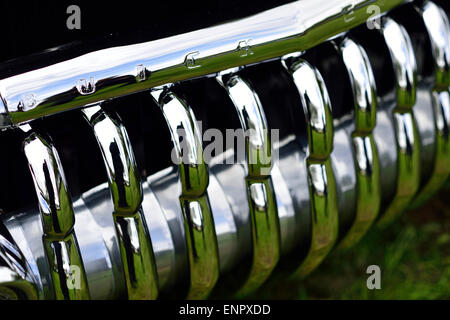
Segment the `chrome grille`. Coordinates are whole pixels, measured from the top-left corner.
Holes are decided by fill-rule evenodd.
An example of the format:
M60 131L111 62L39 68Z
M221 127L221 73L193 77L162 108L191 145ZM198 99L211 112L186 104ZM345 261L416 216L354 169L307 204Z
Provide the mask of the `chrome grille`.
M23 145L22 162L28 163L37 199L29 209L6 210L1 216L0 259L0 297L40 299L110 299L126 297L130 299L233 297L244 297L262 285L273 274L284 268L297 278L305 277L324 260L331 250L352 248L372 226L386 227L403 212L424 203L447 181L450 171L450 98L449 93L450 29L446 13L431 1L404 4L400 1L301 1L282 6L246 19L161 40L93 52L77 58L22 73L0 80L0 123L4 139L12 137ZM232 147L205 163L202 129L215 129L223 133L227 128L253 130L242 153ZM72 168L95 165L92 178ZM370 17L368 5L378 5L381 17ZM273 141L268 129L279 129L280 141ZM78 151L60 141L79 141ZM187 133L182 138L177 130L182 129ZM230 165L219 160L232 159ZM72 181L85 178L85 183Z

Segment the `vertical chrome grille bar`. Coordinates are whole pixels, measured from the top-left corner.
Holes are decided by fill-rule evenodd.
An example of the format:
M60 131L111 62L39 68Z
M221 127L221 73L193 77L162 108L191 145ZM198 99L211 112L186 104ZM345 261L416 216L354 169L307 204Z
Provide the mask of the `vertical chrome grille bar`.
M264 283L270 275L278 262L281 250L279 224L277 206L271 175L272 163L272 149L268 125L259 98L250 85L239 76L234 74L221 74L216 79L223 86L235 106L245 137L245 165L247 172L246 182L248 201L250 210L251 228L253 247L252 265L246 280L236 293L238 297L244 296L252 292Z
M308 136L308 156L306 160L311 205L312 231L311 245L305 258L295 272L293 277L304 277L314 270L323 260L333 247L337 239L338 233L338 212L336 183L331 164L330 155L333 149L333 125L331 111L331 103L323 79L319 72L306 61L299 59L295 61L284 60L283 64L291 75L299 93L307 124Z
M348 72L353 93L355 130L352 135L355 159L357 180L357 200L356 216L352 226L348 232L340 242L339 248L344 249L349 248L360 240L370 227L376 218L381 204L380 179L380 166L378 153L372 131L376 125L377 98L374 78L371 66L367 56L363 48L349 38L345 38L338 46L340 52Z
M390 18L386 17L382 23L382 32L392 60L396 83L396 105L393 111L393 118L396 135L396 140L398 152L398 170L396 194L393 200L382 214L378 222L378 226L384 227L393 221L408 207L419 187L420 181L420 140L416 122L414 116L413 109L416 102L417 74L417 69L415 57L410 38L403 26L400 25Z
M178 163L179 175L182 191L179 200L183 212L190 271L190 286L187 297L189 299L200 299L207 298L219 278L219 255L215 227L207 192L209 181L208 169L203 157L203 150L201 136L193 111L186 103L171 92L162 89L150 92L152 96L162 111L167 123L174 145L175 159ZM182 139L185 144L185 148L181 145Z
M67 299L71 300L90 299L89 290L85 271L76 236L73 229L75 220L71 196L68 190L62 166L57 151L53 145L31 129L24 140L23 147L33 180L38 201L44 233L43 240L45 251L49 264L56 299Z
M142 210L143 192L135 158L127 132L119 117L115 115L110 116L99 105L81 110L84 116L92 128L102 154L107 174L114 209L113 218L120 249L129 299L133 300L142 299L156 299L158 295L158 281L152 245L150 237Z
M424 203L444 184L450 173L450 102L449 97L450 75L450 28L447 16L442 10L432 2L426 2L423 7L419 9L427 30L431 45L434 61L434 86L432 89L432 98L435 120L435 127L436 135L435 137L436 149L433 172L426 183L417 194L411 206L412 208L417 207Z

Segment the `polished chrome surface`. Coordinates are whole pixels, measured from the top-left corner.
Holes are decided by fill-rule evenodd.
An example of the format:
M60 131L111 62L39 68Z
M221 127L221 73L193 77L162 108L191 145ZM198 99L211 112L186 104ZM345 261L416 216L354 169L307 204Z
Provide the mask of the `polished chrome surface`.
M394 123L398 157L397 190L394 198L387 208L381 214L378 224L381 227L385 227L394 220L408 207L419 187L420 183L420 139L415 118L414 117L413 109L416 102L417 76L417 65L410 38L403 26L400 25L390 18L386 17L383 21L382 26L382 32L392 60L396 83L396 105L392 113Z
M74 211L76 215L76 220L74 228L78 241L86 272L92 299L119 299L127 297L127 288L122 265L120 250L112 213L113 209L108 183L104 183L85 193L78 200L74 201ZM182 269L176 267L177 258L176 241L180 239L184 244L184 237L175 238L176 233L172 233L168 223L171 219L167 219L153 191L149 188L148 183L144 181L143 186L144 199L142 203L142 208L147 226L152 238L152 243L158 270L159 283L161 290L166 291L172 289L177 279L183 276ZM2 222L8 229L23 253L29 265L38 290L40 299L53 299L54 295L47 261L42 241L42 229L39 212L33 210L14 214Z
M234 215L230 204L227 200L227 195L223 189L219 181L210 170L209 179L208 194L214 195L214 199L210 199L210 204L213 215L217 239L219 254L219 259L220 273L222 274L230 270L239 260L240 243L241 243L238 233L238 224Z
M330 155L333 150L333 124L331 114L331 105L323 79L319 72L306 61L300 59L289 62L284 60L284 65L291 75L300 95L302 107L306 118L308 134L308 152L306 162L309 186L312 229L311 244L307 255L294 273L294 277L303 277L307 275L319 265L334 246L338 235L338 209L335 178L332 169Z
M0 265L0 300L33 300L37 299L37 295L36 290L33 283L27 280L22 278L18 273L11 269Z
M217 77L217 81L223 86L234 105L245 135L245 166L247 173L245 180L250 213L253 249L252 256L252 265L246 280L238 290L236 296L243 296L255 290L265 282L272 272L279 260L281 248L277 203L271 176L272 164L272 149L270 133L262 106L257 95L247 82L232 72L222 74Z
M433 87L431 90L431 103L434 113L434 123L436 151L434 152L433 170L431 174L427 179L426 184L422 186L410 207L417 207L426 202L445 182L450 173L450 117L449 100L448 100L450 81L450 28L447 16L442 10L432 2L426 1L422 8L418 9L424 21L431 44L434 66L434 76Z
M43 241L51 275L56 299L89 299L90 297L84 266L73 227L75 223L75 218L72 201L67 185L57 151L50 143L32 130L27 132L27 136L24 140L23 146L33 180L40 210L43 228Z
M392 19L388 17L383 18L382 33L391 56L394 71L396 79L396 93L397 105L399 108L412 109L416 101L417 77L417 70L416 59L409 35L407 33L404 27L397 23Z
M431 1L426 1L422 8L420 8L421 13L430 38L434 58L435 86L439 89L447 90L450 85L450 29L448 17L443 10Z
M341 119L332 119L328 94L319 72L302 59L298 50L307 49L364 21L368 4L380 4L382 12L402 2L322 1L303 0L239 21L149 43L107 49L26 73L18 71L16 76L0 80L0 128L72 108L89 106L83 111L92 126L102 151L109 182L98 186L71 201L56 151L50 143L32 130L35 126L22 126L31 144L41 151L27 153L33 172L39 201L39 209L2 214L0 220L11 236L7 239L2 229L0 236L0 298L63 299L64 271L55 273L53 255L61 255L61 271L73 259L78 260L85 270L81 277L84 296L72 294L71 298L111 299L128 298L155 298L158 289L162 296L182 292L184 280L189 282L188 298L206 298L220 275L233 275L245 258L252 257L251 273L236 295L241 298L266 280L281 255L295 254L299 244L310 244L309 251L293 276L306 276L324 259L336 242L338 231L352 211L356 213L349 232L340 244L341 248L350 247L362 237L376 217L380 203L385 210L379 224L386 225L411 204L423 203L448 176L450 106L448 66L448 20L443 12L429 0L418 9L424 20L434 57L434 78L432 87L421 86L409 37L405 30L391 18L383 17L382 31L391 55L396 82L396 97L377 96L371 67L363 48L345 34L333 39L347 69L353 93L354 111ZM92 103L180 80L204 75L216 77L227 90L238 112L242 128L253 130L247 140L246 158L236 164L204 163L200 129L188 104L166 88L153 90L152 94L165 116L174 144L172 159L177 164L148 176L141 184L129 139L120 120ZM242 78L239 68L227 69L278 57L296 51L283 61L298 90L307 120L308 142L301 146L295 135L272 146L263 109L253 88ZM145 264L152 276L138 279L130 286L132 275L123 254L125 234L130 238L128 249L134 254L133 266ZM115 215L120 216L126 228L117 227ZM224 157L235 157L233 150L226 150ZM430 166L431 176L421 169ZM5 251L10 262L4 267ZM47 155L44 162L35 160ZM186 131L181 138L180 127ZM237 41L238 35L247 39Z
M377 5L381 13L398 6L403 0L386 1L382 0L301 0L266 11L247 18L183 34L148 42L110 48L88 53L72 59L23 72L17 69L16 75L0 80L0 127L7 127L67 110L103 101L107 99L145 90L159 85L210 74L233 67L254 63L273 58L296 51L309 49L329 38L365 22L373 13L367 8L372 5Z
M281 210L278 209L279 213L282 250L282 255L291 254L296 254L295 249L299 244L308 243L311 233L310 227L311 223L310 200L307 172L306 159L306 151L299 147L295 135L291 135L280 142L279 146L274 146L274 148L279 148L279 159L275 164L273 170L274 173L279 170L282 176L288 190L290 199L291 199L295 215L290 219L283 218L280 214ZM288 224L292 236L288 246L283 243L287 242L284 237L286 226ZM273 179L277 176L273 174ZM278 203L278 193L276 193Z
M123 274L111 213L108 208L112 208L108 188L106 184L87 192L82 198L75 201L73 207L76 216L74 230L76 234L86 273L92 299L114 299L123 298L126 289ZM39 299L55 299L48 261L46 257L42 238L43 230L39 211L35 209L24 212L17 212L2 218L2 222L11 234L12 238L20 249L27 261L34 279L36 279L35 284L39 294Z
M389 205L396 192L397 185L398 159L397 145L396 141L394 124L393 123L391 110L395 102L388 100L381 100L378 106L376 125L373 131L374 138L379 157L380 167L381 202L381 211ZM378 217L382 213L380 210Z
M339 216L339 237L345 235L352 225L355 219L357 207L357 198L358 194L357 187L357 166L354 155L352 133L354 130L354 124L351 118L345 116L341 118L333 120L333 150L330 155L334 178L336 185L336 192ZM327 88L331 91L331 86Z
M236 232L231 238L230 234L226 239L221 233L222 228L218 225L221 219L217 216L217 210L213 210L215 225L216 223L216 233L218 237L218 241L220 257L221 272L231 271L233 267L237 266L244 258L251 254L252 244L250 214L245 181L246 173L245 166L241 164L231 165L220 163L211 163L209 168L210 172L210 189L214 184L215 179L222 190L224 196L224 200L228 203L235 223ZM232 254L228 254L226 261L222 255L222 246L226 246L226 243L232 244L235 249L225 249ZM212 207L215 200L220 197L212 196L211 203ZM234 157L234 153L229 152L224 156ZM212 191L211 195L216 195Z
M203 158L203 151L202 142L197 122L192 110L186 103L171 92L163 89L150 92L161 109L168 125L174 146L173 153L178 164L181 186L180 203L183 213L190 270L190 286L187 298L192 299L206 298L214 287L219 275L219 257L215 227L207 192L209 177L207 166Z
M148 189L154 193L152 197L161 209L161 214L158 223L161 227L159 240L153 237L152 226L156 225L152 219L158 211L150 211L144 210L150 219L145 219L150 223L149 227L155 252L158 269L158 275L161 291L170 289L181 281L189 277L189 266L186 239L184 216L178 197L181 193L181 186L179 182L179 175L176 167L170 167L147 177L147 183ZM158 259L158 242L160 247L164 246L164 256L165 264L164 268L160 267L160 263L161 259ZM144 205L149 198L145 191Z
M280 247L281 251L280 254L284 255L292 251L292 249L296 246L298 238L298 228L297 224L299 219L298 214L295 210L293 199L289 191L289 187L288 180L283 175L280 168L280 163L278 157L274 160L271 175L272 183L275 196L279 223L280 235Z
M339 245L340 248L348 248L357 243L368 230L377 217L381 202L380 181L380 166L378 157L378 153L372 133L376 125L377 98L376 94L375 81L369 60L363 48L349 38L344 38L338 47L349 75L353 94L354 108L354 117L355 129L352 134L353 150L356 161L357 189L357 205L355 219L350 229L341 241Z
M16 300L20 299L25 300L35 300L39 298L36 283L37 282L32 273L25 257L15 243L9 240L4 236L0 234L0 300Z
M83 109L83 114L93 130L103 157L107 173L108 181L113 203L114 211L112 212L117 234L128 291L128 298L133 300L138 299L156 299L158 295L158 279L150 235L147 228L141 205L143 198L143 191L133 151L125 128L117 115L110 116L99 106Z

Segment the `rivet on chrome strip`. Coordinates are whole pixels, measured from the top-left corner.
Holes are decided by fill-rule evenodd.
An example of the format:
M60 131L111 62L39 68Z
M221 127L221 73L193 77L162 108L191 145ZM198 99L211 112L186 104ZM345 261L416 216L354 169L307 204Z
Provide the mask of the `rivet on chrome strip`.
M188 69L192 69L200 67L200 64L197 64L195 57L199 55L200 53L199 51L195 51L195 52L188 53L185 58L185 64Z
M31 94L24 94L18 105L17 109L20 111L26 111L32 109L36 104L36 100L37 102L36 95L33 93L29 93Z
M85 79L80 79L78 82L77 89L81 95L88 95L94 93L96 88L95 85L95 81L94 77L90 77L89 81L88 81Z
M252 39L249 39L245 40L239 41L237 49L239 50L237 51L241 51L240 57L246 57L246 56L254 54L254 53L251 49L251 45L250 47L249 43L251 40Z
M136 78L137 82L141 82L146 80L147 78L147 71L144 65L142 64L140 64L136 66Z

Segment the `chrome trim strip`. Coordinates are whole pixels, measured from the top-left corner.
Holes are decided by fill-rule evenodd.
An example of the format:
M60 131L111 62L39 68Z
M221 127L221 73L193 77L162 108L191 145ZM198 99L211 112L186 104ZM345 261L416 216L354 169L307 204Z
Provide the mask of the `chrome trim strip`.
M272 148L268 126L261 103L256 93L247 82L238 75L226 73L218 76L217 80L226 91L235 106L245 137L245 166L247 171L246 182L247 194L250 212L252 240L253 245L252 260L252 265L246 280L236 293L236 297L242 297L254 291L264 283L273 271L279 260L281 248L280 232L277 205L271 174L272 166Z
M168 83L215 73L229 68L246 65L282 56L291 52L306 50L334 36L350 29L364 22L373 15L370 6L377 5L381 14L399 5L406 0L301 0L266 11L244 19L167 38L125 46L109 48L89 53L66 61L24 72L18 68L15 75L0 80L0 128L9 127L35 119L75 108L82 107L113 98L141 91ZM45 54L42 57L45 62Z
M431 45L434 61L434 86L431 93L432 97L432 103L434 114L435 139L436 147L433 172L426 183L417 194L411 205L411 209L417 207L424 203L436 193L445 182L450 173L450 102L449 97L450 75L450 28L448 19L444 11L432 2L428 1L419 9L427 30Z
M352 226L339 244L339 249L345 249L354 245L363 237L377 217L381 205L380 176L380 165L378 153L373 135L373 131L376 125L377 98L376 93L376 86L374 77L370 62L363 48L349 38L346 38L337 46L348 72L353 93L355 130L352 134L353 148L355 159L357 182L356 216Z
M43 240L45 251L49 264L56 299L60 300L65 299L73 300L90 299L88 284L83 262L74 229L75 219L71 196L68 190L62 166L57 152L53 145L31 129L24 140L23 147L33 180L38 201L44 233ZM77 287L73 283L76 279L78 283Z
M419 187L420 183L420 138L416 122L413 111L416 100L417 78L417 68L416 61L410 38L403 26L400 25L390 18L387 17L383 19L381 31L383 35L391 56L396 80L396 105L392 113L395 130L398 156L398 169L396 195L392 201L380 217L377 224L380 227L384 227L393 221L408 207Z
M111 193L114 211L112 213L121 255L129 299L133 300L156 299L158 295L158 280L153 248L141 206L143 199L143 191L134 154L126 129L117 115L108 115L99 105L81 110L83 115L91 127L98 143L104 162L107 174L109 187Z
M311 243L308 253L293 275L295 277L304 277L314 270L323 260L333 247L337 239L339 218L337 198L336 182L332 168L330 157L333 147L333 125L331 111L331 105L326 87L319 71L301 58L294 61L284 60L283 64L291 75L299 93L308 128L308 155L306 161L311 205L312 235Z
M207 166L203 158L203 148L199 129L193 111L186 103L171 92L161 88L150 93L163 113L172 137L176 159L179 163L179 179L182 191L179 200L183 211L186 240L190 269L190 286L187 299L202 299L207 298L217 282L219 275L219 255L215 227L207 192L209 177ZM181 144L181 140L186 144L185 149Z

